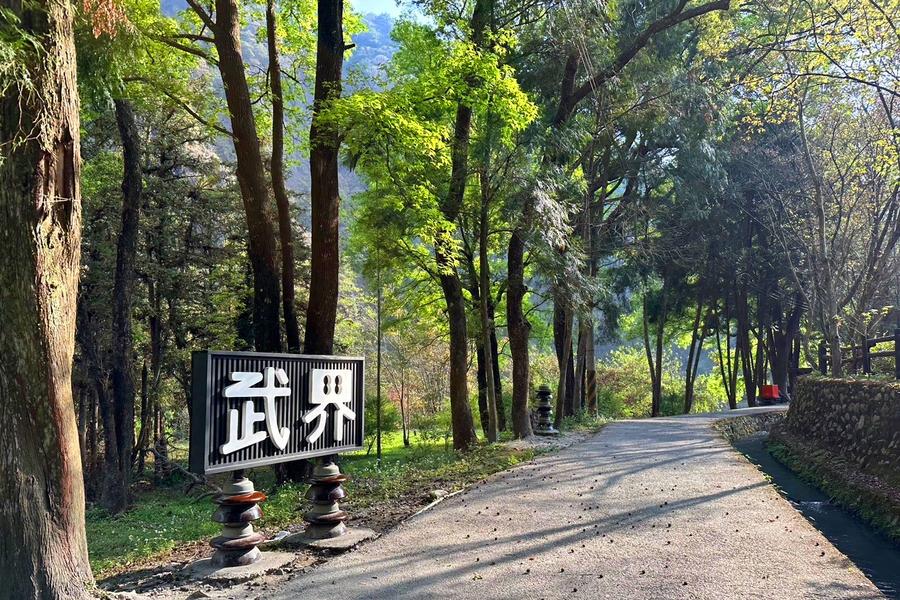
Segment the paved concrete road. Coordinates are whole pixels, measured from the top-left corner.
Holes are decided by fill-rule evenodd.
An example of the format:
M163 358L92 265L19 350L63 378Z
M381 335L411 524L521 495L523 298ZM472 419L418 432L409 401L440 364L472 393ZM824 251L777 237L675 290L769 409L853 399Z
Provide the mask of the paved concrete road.
M757 470L710 429L711 417L685 417L614 423L586 441L493 478L412 519L377 540L288 583L274 598L344 599L469 598L487 599L594 598L628 599L747 598L882 598L878 590L786 501L780 497Z

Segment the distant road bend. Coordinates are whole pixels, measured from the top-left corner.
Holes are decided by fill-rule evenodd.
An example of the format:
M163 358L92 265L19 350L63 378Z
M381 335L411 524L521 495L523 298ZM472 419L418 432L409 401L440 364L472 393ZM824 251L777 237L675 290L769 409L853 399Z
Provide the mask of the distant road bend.
M274 599L510 598L710 599L735 598L784 599L816 598L843 599L882 598L880 591L769 485L763 475L709 427L719 415L616 422L590 439L497 476L447 500L356 551L337 558L275 592ZM757 409L747 409L730 414L747 414Z

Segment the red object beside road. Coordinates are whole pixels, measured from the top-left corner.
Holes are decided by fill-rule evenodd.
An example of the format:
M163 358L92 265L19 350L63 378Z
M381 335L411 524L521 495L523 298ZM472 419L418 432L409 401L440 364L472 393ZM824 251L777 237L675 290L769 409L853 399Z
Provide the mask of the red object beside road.
M760 398L768 400L776 400L780 399L780 391L778 385L762 385L760 389Z

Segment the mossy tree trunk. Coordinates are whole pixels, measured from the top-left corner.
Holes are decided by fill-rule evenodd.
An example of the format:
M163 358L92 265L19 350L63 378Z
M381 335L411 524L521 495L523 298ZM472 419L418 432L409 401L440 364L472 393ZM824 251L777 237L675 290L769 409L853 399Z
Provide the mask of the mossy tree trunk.
M20 17L22 31L40 44L28 68L31 88L26 94L15 84L0 89L0 146L5 154L0 165L0 241L5 255L0 264L0 356L0 498L3 504L0 513L0 595L4 598L77 600L90 597L86 589L92 584L84 528L84 489L71 381L81 233L79 118L73 24L74 7L68 1L36 1L28 4L3 2L3 7Z
M513 435L518 438L526 438L532 434L531 423L528 407L528 402L530 379L529 348L530 324L525 315L523 307L526 288L524 277L525 265L524 255L525 249L525 233L522 226L516 226L510 238L507 255L508 288L507 297L507 325L512 363L512 391L511 412Z
M113 295L112 353L111 360L112 392L110 414L115 433L105 451L111 455L107 465L101 503L112 513L121 513L128 506L134 439L135 413L135 392L133 356L132 311L135 272L134 268L140 216L142 189L139 136L131 103L123 98L114 101L116 120L122 147L123 165L121 227L118 235Z

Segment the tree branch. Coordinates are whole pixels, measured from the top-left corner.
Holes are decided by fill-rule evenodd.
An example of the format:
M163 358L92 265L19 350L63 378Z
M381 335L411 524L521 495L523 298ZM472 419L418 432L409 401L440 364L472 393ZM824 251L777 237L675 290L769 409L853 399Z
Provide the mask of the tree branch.
M624 68L649 42L655 35L671 28L681 23L717 10L727 10L730 6L730 0L718 0L689 9L684 10L688 0L680 0L675 9L664 17L652 23L628 46L621 51L611 65L594 75L575 90L568 102L561 101L553 123L559 126L568 120L576 105L582 100L592 94L595 90L620 73Z
M212 18L210 12L209 12L195 0L186 0L188 4L198 16L201 20L211 31L216 32L217 30L215 23Z

